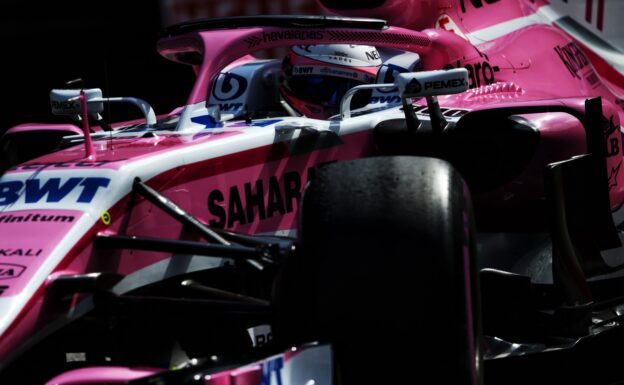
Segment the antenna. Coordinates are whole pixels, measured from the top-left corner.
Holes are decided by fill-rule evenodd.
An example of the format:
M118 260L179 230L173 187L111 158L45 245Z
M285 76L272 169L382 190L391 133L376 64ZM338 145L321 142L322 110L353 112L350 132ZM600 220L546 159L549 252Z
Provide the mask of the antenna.
M109 150L113 150L113 129L110 125L112 121L111 118L111 108L109 107L106 112L107 112L107 121L109 125L110 128L109 133ZM104 64L104 72L105 80L106 94L110 95L110 87L109 78L108 67L108 63L105 59Z

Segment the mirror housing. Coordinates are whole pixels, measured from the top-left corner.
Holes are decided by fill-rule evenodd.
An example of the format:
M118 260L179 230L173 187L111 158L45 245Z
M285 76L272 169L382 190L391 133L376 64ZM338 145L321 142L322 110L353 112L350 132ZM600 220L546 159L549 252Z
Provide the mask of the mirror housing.
M457 69L400 73L396 76L393 83L386 83L366 84L354 87L347 91L343 97L340 104L340 113L341 119L347 119L351 117L350 103L355 93L365 89L398 88L402 100L405 108L406 103L406 99L413 98L427 97L428 104L431 109L437 111L441 117L440 106L434 108L432 99L438 95L445 95L461 93L469 89L468 74L468 70L464 68ZM415 115L407 118L413 121L417 121ZM444 120L434 117L434 120Z
M67 115L74 116L82 114L82 109L80 101L80 89L53 89L50 93L50 100L52 113L55 115ZM93 115L101 113L104 108L103 102L97 102L94 100L102 99L102 93L101 89L95 88L91 89L84 89L85 95L87 102L87 107L89 115Z
M469 89L468 72L466 68L458 68L456 69L416 72L402 73L395 77L394 85L398 88L402 98L413 98L455 94L467 91Z

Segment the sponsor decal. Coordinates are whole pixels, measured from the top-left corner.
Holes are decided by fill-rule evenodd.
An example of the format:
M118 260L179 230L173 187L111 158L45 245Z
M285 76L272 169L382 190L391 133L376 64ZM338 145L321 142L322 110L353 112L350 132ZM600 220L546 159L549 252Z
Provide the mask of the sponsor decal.
M0 263L0 280L11 279L19 277L26 269L26 267L21 265L13 264Z
M265 324L256 326L246 329L252 341L253 347L262 347L271 344L273 337L270 325Z
M314 69L313 67L309 66L294 66L292 72L295 75L303 75L312 74Z
M599 78L595 72L592 69L587 77L586 75L586 79L590 85L592 85L593 88L598 87L601 83Z
M256 47L262 43L287 40L320 40L324 39L324 32L316 30L288 30L290 31L268 32L262 32L262 35L255 35L243 40L247 44L247 48L252 48ZM308 47L304 45L299 45L302 47Z
M356 67L368 67L382 64L381 63L381 58L379 53L375 48L367 51L365 49L361 49L355 58L351 53L339 50L326 51L321 55L314 55L312 56L314 60L326 63L348 65ZM297 45L292 48L294 52L300 55L308 55L314 53L310 47L313 47L317 45ZM356 45L350 45L351 48L359 47Z
M71 101L59 101L53 100L49 103L51 103L51 109L54 110L64 110L72 112L75 111L79 111L81 107L79 102Z
M269 332L265 335L261 334L262 335L257 335L253 341L254 346L257 347L262 347L268 345L272 342L273 337L271 332Z
M323 66L316 66L314 67L291 67L290 71L294 75L308 75L312 74L317 75L328 75L341 77L349 79L355 79L371 83L374 81L374 77L366 73L333 67Z
M393 96L375 96L371 97L369 104L377 104L396 103L400 103L401 101L400 97L395 95Z
M262 39L256 36L252 36L243 40L245 41L243 42L247 43L247 48L253 48L259 45L262 41Z
M328 56L328 60L322 60L320 59L318 60L328 63L342 62L339 64L348 63L350 64L354 61L343 53L335 52L333 56Z
M422 90L422 86L418 80L414 78L405 86L405 90L404 92L408 94L417 94L421 92Z
M463 78L457 78L455 79L441 80L425 82L425 87L424 85L425 90L430 89L443 89L454 88L464 86L467 84Z
M210 213L217 218L209 221L210 226L221 228L234 226L237 222L242 225L256 221L255 213L257 210L258 219L263 220L278 215L283 215L294 211L295 207L300 201L302 185L301 177L298 172L286 172L280 180L275 176L270 177L268 181L258 180L253 184L254 190L251 182L246 182L240 191L238 186L231 186L229 190L229 200L226 208L218 203L224 202L225 194L217 188L208 194L208 208Z
M620 152L620 140L621 136L619 135L613 138L610 138L614 132L618 131L618 127L614 124L614 116L612 115L609 120L605 119L605 126L603 134L606 140L608 140L607 145L607 157L617 156Z
M218 104L220 108L221 111L224 112L237 111L243 108L243 103L221 103L223 104Z
M324 32L315 30L289 30L291 31L268 32L262 32L262 42L269 42L287 40L319 40L324 39Z
M77 189L81 192L75 202L78 203L90 203L93 199L100 188L106 189L110 183L110 178L94 177L72 177L61 183L61 178L34 178L23 181L12 181L0 182L0 206L5 206L15 203L22 195L26 204L38 203L42 200L49 203L57 203L63 200L72 192Z
M581 76L577 73L586 67L590 64L587 58L574 42L570 42L570 43L564 46L558 46L554 47L554 50L557 54L570 73L574 78L581 79Z
M488 60L483 60L485 61L470 64L466 64L462 67L468 69L469 85L470 89L479 87L483 85L488 85L495 82L495 73L500 71L500 67L491 65ZM455 64L448 64L442 68L446 70L456 68L462 68L461 62L458 59Z
M22 248L0 248L0 257L37 257L42 253L43 249L34 249L30 248L26 249Z
M213 89L213 96L220 101L227 101L239 98L239 97L245 93L248 85L247 79L245 77L232 73L220 73L215 82Z
M285 172L281 177L275 176L246 183L242 186L235 185L230 187L227 195L220 189L213 189L208 195L207 204L208 210L213 218L209 220L209 225L218 228L230 228L237 224L245 225L259 220L263 220L293 212L299 204L305 182L298 171ZM308 181L314 176L316 167L310 167L307 171ZM318 166L334 162L330 161L319 164ZM226 203L226 195L228 198Z
M617 180L618 175L620 171L622 164L622 159L618 164L618 165L612 168L610 173L608 177L608 181L609 189L610 190L618 185Z
M367 59L371 60L372 61L376 61L381 60L380 56L377 50L372 50L374 51L367 51L366 54Z
M8 290L10 287L11 286L4 285L0 285L0 296L3 295L4 291Z
M333 75L343 77L352 78L356 78L358 77L358 73L354 71L347 71L329 67L323 67L318 71L322 74Z
M108 225L111 223L111 217L108 211L104 211L101 215L101 219L103 223L103 224Z
M34 222L73 222L76 218L72 215L49 215L33 214L21 215L7 214L5 215L0 215L0 223L11 223Z
M608 120L604 118L603 118L605 125L603 132L604 137L606 138L610 136L616 131L618 127L614 124L614 116L612 115Z
M479 9L483 7L485 3L485 5L492 4L499 2L501 0L460 0L460 3L461 9L463 13L467 13L467 9L466 4L472 4L473 8Z
M31 163L23 165L18 165L10 168L9 171L22 170L31 170L47 168L48 169L61 169L82 167L93 168L97 168L113 162L122 161L126 159L120 159L122 160L110 161L106 160L94 162L87 162L83 161L77 162L62 162L40 163Z

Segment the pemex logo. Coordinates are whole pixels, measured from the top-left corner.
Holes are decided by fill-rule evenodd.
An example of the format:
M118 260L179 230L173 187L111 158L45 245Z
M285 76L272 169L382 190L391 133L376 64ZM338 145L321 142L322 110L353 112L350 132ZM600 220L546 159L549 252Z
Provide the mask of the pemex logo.
M422 90L422 86L418 80L414 78L406 85L405 89L405 93L410 94L417 94L421 92Z

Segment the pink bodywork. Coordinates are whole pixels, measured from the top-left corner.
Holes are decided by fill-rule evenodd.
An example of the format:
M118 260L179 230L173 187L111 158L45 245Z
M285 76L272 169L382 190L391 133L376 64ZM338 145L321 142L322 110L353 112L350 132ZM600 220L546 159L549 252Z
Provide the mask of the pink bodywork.
M138 368L116 367L95 367L78 369L64 373L55 377L46 383L46 385L78 385L85 384L121 384L133 380L141 378L164 371L163 369L153 368Z
M49 253L54 248L60 237L64 236L81 217L83 212L75 210L32 210L28 211L14 211L0 214L0 234L10 234L12 248L2 249L0 254L3 258L0 262L0 269L5 265L1 262L9 261L17 266L22 266L23 270L11 278L9 288L4 291L3 296L12 296L21 292L26 284L32 279L33 275L38 269Z
M43 131L64 131L71 132L77 135L83 134L83 130L74 125L70 124L53 124L31 123L26 123L15 126L6 131L5 135L9 134L18 133L30 132Z
M0 268L13 268L14 277L0 280L0 286L7 284L0 300L13 299L22 309L13 314L10 325L0 326L0 362L49 320L42 310L46 294L44 277L56 274L110 271L128 275L171 257L168 253L121 250L104 253L93 248L92 238L98 233L125 234L179 239L188 236L181 225L142 198L129 210L129 195L133 178L139 175L152 187L206 224L250 234L295 230L301 193L312 171L318 164L375 155L372 128L340 136L341 144L301 154L293 152L285 143L250 145L245 142L259 130L275 130L272 126L265 128L242 126L238 124L223 132L206 130L201 133L174 132L154 137L115 138L112 150L107 139L93 141L94 161L85 160L85 147L75 146L34 160L13 168L0 181L38 177L50 172L111 178L112 187L98 192L93 203L72 208L60 201L59 207L8 208L0 212L0 250L21 250L21 254L5 260L0 253ZM621 97L605 86L591 64L570 68L560 57L572 41L563 33L550 25L532 25L512 31L475 47L461 36L516 18L533 14L546 2L502 1L464 15L457 1L445 0L436 9L434 0L420 2L434 18L448 17L460 30L452 32L430 28L420 32L397 27L380 30L306 28L306 38L282 40L280 33L302 30L271 27L259 27L190 33L161 40L157 46L161 54L175 60L176 54L197 51L207 58L197 70L197 80L187 101L189 105L205 102L217 73L246 54L283 45L337 43L354 43L383 46L420 53L425 70L465 66L471 73L471 90L459 95L440 97L441 106L473 110L526 106L557 106L583 113L585 98L603 96L603 113L617 128L604 141L619 145L619 153L607 159L608 175L613 177L610 206L614 209L624 203L624 173L619 172L622 161L620 126L624 113L615 103ZM541 170L546 163L567 159L586 150L584 128L570 113L553 113L522 114L540 130L541 144L529 167L516 183L484 195L481 199L498 200L503 205L538 197L542 190ZM404 27L414 23L424 27L433 27L435 20L406 17L401 1L389 1L392 5L382 15L395 15ZM59 384L87 383L101 369L92 369L55 379ZM31 220L34 215L71 216L76 220L45 223ZM249 208L236 202L244 202L246 196L260 195L264 204ZM239 151L222 154L219 148L241 142ZM30 219L3 222L1 218L9 215ZM206 380L206 384L225 384L216 376ZM257 371L252 367L249 373L240 371L240 378L254 376ZM109 368L110 382L121 369ZM100 217L105 211L112 218L109 224ZM69 131L80 131L76 126L67 126ZM144 376L154 372L149 370L139 373Z

